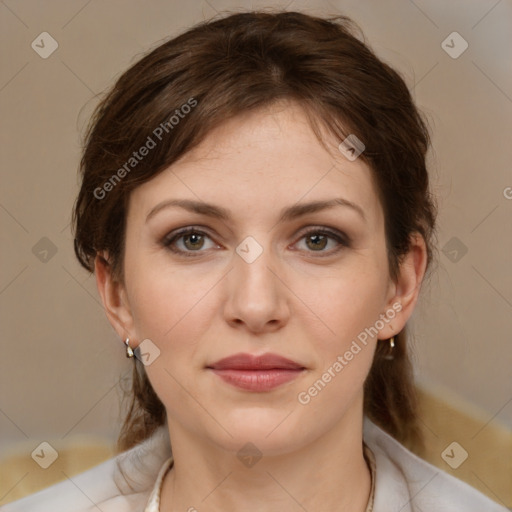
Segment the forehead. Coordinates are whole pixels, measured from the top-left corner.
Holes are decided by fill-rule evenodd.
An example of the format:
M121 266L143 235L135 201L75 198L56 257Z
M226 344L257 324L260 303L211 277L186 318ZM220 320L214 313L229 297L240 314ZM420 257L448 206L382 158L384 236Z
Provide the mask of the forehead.
M160 202L176 198L183 198L222 205L231 210L239 217L267 214L270 218L284 207L297 203L341 197L358 205L363 209L370 224L377 224L382 214L370 168L361 158L350 162L337 148L339 142L331 135L326 133L323 139L325 147L316 137L303 110L297 104L277 104L238 116L224 123L209 133L203 141L167 169L134 190L130 199L130 215L145 216Z

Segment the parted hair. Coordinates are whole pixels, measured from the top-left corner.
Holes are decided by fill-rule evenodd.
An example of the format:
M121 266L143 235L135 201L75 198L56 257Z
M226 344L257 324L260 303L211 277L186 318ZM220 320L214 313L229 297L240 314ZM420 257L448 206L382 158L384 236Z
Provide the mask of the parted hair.
M107 251L110 270L115 279L124 282L123 263L127 207L131 190L154 177L201 142L212 130L229 119L282 100L292 101L302 107L319 141L325 131L341 142L351 133L366 145L360 157L369 165L384 213L388 267L391 278L396 280L401 260L410 248L411 236L419 232L427 245L427 271L431 268L434 252L436 206L430 190L426 161L430 138L426 121L415 105L404 80L398 72L377 57L354 22L345 16L317 17L298 12L251 11L225 15L200 23L149 51L119 77L98 104L87 129L80 167L81 186L73 210L74 248L79 262L92 273L99 251ZM364 386L364 414L403 444L413 449L422 445L413 372L406 328L395 336L394 359L387 359L388 343L378 343L373 362ZM141 362L134 358L133 374L125 391L129 402L118 440L118 451L126 450L147 438L166 420L166 409L153 389ZM154 143L143 159L132 161L134 151L148 144L150 138Z

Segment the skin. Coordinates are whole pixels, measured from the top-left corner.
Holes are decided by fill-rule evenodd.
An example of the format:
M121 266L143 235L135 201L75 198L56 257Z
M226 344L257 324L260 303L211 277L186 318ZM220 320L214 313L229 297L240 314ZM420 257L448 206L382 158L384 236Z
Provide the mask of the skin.
M161 353L146 369L152 385L165 406L175 464L163 481L161 511L195 510L208 511L242 510L263 512L331 510L365 512L372 480L362 452L363 383L369 371L376 345L399 332L413 312L426 266L426 247L420 235L413 236L411 250L402 263L398 282L391 281L387 264L383 211L376 193L370 168L360 158L349 162L337 148L339 142L325 133L326 150L315 137L299 105L282 103L232 119L210 133L202 143L156 177L135 189L130 198L127 221L124 283L116 282L100 257L96 259L97 284L109 320L122 339L130 338L133 349L144 339L151 339ZM259 393L243 391L224 382L204 366L236 352L276 353L294 360L306 368L299 377L271 391ZM299 392L306 391L351 345L352 341L398 302L402 309L306 406L297 400ZM280 210L298 203L335 198L340 196L362 207L366 221L352 208L338 206L279 223ZM229 208L229 220L221 220L175 207L162 209L146 222L147 215L156 205L171 198L198 200ZM193 225L207 234L202 238L183 237L174 243L175 249L193 254L190 258L173 252L161 242L170 232ZM249 235L264 249L261 255L250 264L238 255L235 248ZM331 238L315 243L314 233L304 236L308 228L329 228L351 237L348 248ZM248 441L254 444L264 456L252 467L243 466L236 454Z

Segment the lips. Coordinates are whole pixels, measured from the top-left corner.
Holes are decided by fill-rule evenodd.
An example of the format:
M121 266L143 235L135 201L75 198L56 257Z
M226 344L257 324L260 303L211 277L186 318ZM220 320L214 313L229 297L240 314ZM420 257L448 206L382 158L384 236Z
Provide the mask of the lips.
M221 378L224 382L241 389L254 392L262 392L269 391L296 378L304 372L305 368L301 365L291 360L275 354L266 354L259 356L255 356L248 354L239 353L229 357L222 359L211 365L206 367Z
M216 370L254 370L252 371L263 370L281 369L290 370L301 370L305 368L301 365L291 360L275 354L269 353L258 356L254 356L250 354L238 353L220 360L207 367Z

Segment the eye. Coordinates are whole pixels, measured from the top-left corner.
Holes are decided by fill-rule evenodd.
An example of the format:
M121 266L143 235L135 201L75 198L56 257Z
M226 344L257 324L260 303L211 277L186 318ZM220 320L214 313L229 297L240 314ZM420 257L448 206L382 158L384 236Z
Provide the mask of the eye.
M305 240L305 246L309 249L308 252L315 252L331 254L341 249L341 247L350 247L350 239L343 233L324 228L313 228L304 233L303 234L300 240ZM334 241L335 248L332 250L324 250L328 245L330 241Z
M211 240L208 234L194 227L188 227L165 237L161 243L172 251L189 257L191 252L205 252L200 250L205 248L205 239ZM209 247L206 247L206 249L212 248L217 245L213 244Z
M173 252L187 257L194 256L192 253L199 253L212 248L219 246L213 242L210 236L205 232L195 227L191 226L170 234L165 237L162 241L163 245ZM328 255L337 252L343 247L350 248L350 240L348 236L341 232L333 231L326 228L312 228L302 234L300 241L305 240L306 250L308 252L326 253ZM329 242L334 242L335 248L327 251L325 249L329 244ZM209 247L206 243L207 239L211 242Z

